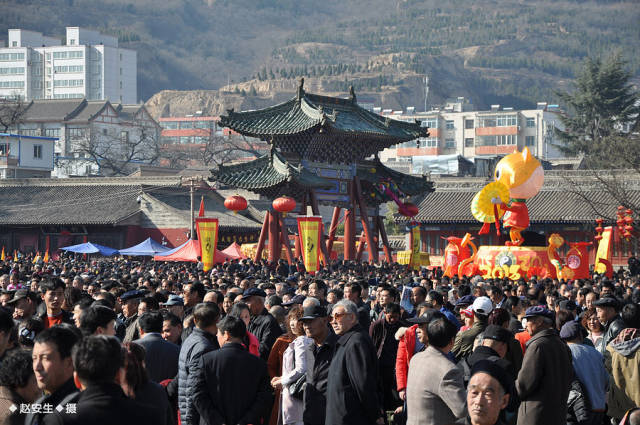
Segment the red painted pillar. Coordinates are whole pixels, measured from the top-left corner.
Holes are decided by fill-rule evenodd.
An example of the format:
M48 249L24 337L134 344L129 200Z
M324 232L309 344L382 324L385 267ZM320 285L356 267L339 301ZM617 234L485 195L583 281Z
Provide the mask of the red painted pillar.
M281 240L281 244L284 246L287 258L289 264L293 264L293 256L290 245L288 234L288 229L284 225L283 220L281 217L279 220L279 225L281 232L280 231Z
M355 231L356 227L355 222L355 213L353 208L345 209L344 232L344 260L355 260Z
M270 215L269 228L269 233L268 237L269 241L269 253L268 258L269 262L276 262L280 257L281 247L280 242L279 217L279 213L276 211L272 211Z
M256 250L256 254L254 260L256 263L260 261L262 257L262 253L264 248L268 230L270 218L270 212L267 210L264 220L262 228L260 234Z
M299 235L295 235L294 238L294 254L296 259L297 259L301 258L301 248L300 237Z
M340 207L334 207L334 209L327 242L327 250L330 256L335 236L338 225L341 209Z

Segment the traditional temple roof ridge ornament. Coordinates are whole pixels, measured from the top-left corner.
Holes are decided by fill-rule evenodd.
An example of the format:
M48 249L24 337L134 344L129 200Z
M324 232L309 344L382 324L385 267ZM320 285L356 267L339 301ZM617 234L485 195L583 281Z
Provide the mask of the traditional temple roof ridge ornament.
M354 87L352 84L349 89L349 97L351 101L353 104L357 104L356 94L355 93Z
M299 83L297 89L297 95L296 97L298 102L300 102L304 96L305 92L304 91L304 77L302 77L299 79Z

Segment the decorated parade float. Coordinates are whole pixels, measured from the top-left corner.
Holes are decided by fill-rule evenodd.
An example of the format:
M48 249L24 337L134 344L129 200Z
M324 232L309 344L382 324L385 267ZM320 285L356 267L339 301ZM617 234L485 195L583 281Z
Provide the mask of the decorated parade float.
M509 230L509 238L504 245L491 245L475 246L471 233L467 233L462 237L447 237L448 242L443 259L443 269L446 276L467 276L480 275L486 278L508 278L514 280L536 276L540 278L577 279L590 277L589 249L593 242L567 242L559 233L549 234L546 246L528 246L522 234L529 226L529 214L526 202L538 194L544 183L544 173L542 165L525 146L522 152L516 152L506 156L497 163L493 181L477 192L471 203L471 211L475 219L484 224L478 234L488 234L493 224L497 237L501 234L500 225ZM629 238L633 229L632 211L618 207L617 229L610 227L602 228L603 220L597 218L596 239L598 243L594 265L595 272L612 275L613 269L610 259L613 234L616 230L621 238ZM567 248L566 255L561 256L561 251Z

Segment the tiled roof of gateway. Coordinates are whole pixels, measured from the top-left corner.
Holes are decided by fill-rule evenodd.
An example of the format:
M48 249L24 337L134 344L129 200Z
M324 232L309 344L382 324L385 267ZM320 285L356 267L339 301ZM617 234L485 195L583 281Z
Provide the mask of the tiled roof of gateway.
M287 194L294 197L307 188L331 188L332 183L323 178L316 175L302 166L295 166L290 163L277 151L273 149L271 153L250 162L227 166L222 166L217 170L211 170L212 176L208 179L230 186L245 189L271 197L277 196L281 194Z
M615 199L597 180L585 174L566 172L556 174L552 172L545 176L545 184L540 192L526 203L532 223L592 223L598 216L609 220L614 216L620 201ZM415 219L423 223L478 223L471 214L470 205L475 194L489 181L485 179L471 178L435 178L435 191L425 196L419 204L419 212ZM640 205L640 183L627 180L623 182L625 196L631 204Z
M304 92L302 85L302 80L296 97L284 103L256 111L236 112L229 110L227 116L221 116L220 124L245 135L267 139L273 136L290 135L301 133L316 128L325 127L337 132L364 135L368 137L378 137L394 139L394 143L412 140L422 136L426 136L426 129L420 127L420 123L411 123L388 119L368 111L357 104L354 93L349 99L323 96Z
M433 183L425 177L420 177L399 172L383 165L379 160L365 162L360 165L357 170L358 177L361 179L363 186L367 183L371 184L375 184L386 179L391 179L405 195L413 196L416 195L423 195L433 191ZM366 191L367 187L362 189Z
M21 179L0 181L0 225L116 225L133 218L138 214L143 214L152 218L156 212L146 209L146 203L137 201L140 195L155 202L164 210L169 211L169 221L173 224L188 227L190 216L189 189L182 186L180 177L152 177L148 178L53 179ZM207 217L218 217L221 227L244 228L259 228L261 224L250 218L232 214L224 208L222 197L211 190L198 191L196 209L199 205L200 192L205 195L205 207Z

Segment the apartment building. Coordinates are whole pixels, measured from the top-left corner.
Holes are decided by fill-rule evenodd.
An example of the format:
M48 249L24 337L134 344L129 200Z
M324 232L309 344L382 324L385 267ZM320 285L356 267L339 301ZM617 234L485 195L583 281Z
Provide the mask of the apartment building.
M75 176L111 175L112 171L104 167L110 163L122 161L138 164L150 164L157 158L158 141L160 137L160 128L143 105L133 105L113 104L108 101L89 101L85 99L58 99L56 100L34 100L29 103L20 123L10 130L15 133L29 137L52 137L55 142L53 149L54 167L52 176L61 178Z
M118 47L118 38L77 27L67 27L64 45L60 39L45 36L37 32L20 29L9 29L7 47L0 49L0 97L9 98L19 97L25 100L40 99L64 99L85 98L89 100L109 100L115 103L133 104L137 102L137 57L135 51Z
M393 111L374 108L374 111L394 119L406 121L420 120L423 126L429 127L429 137L407 142L384 150L380 156L383 162L417 162L422 159L435 158L446 156L460 156L473 160L477 158L494 158L528 147L534 156L544 160L562 159L563 155L555 145L559 141L554 131L555 127L562 128L557 111L559 107L545 103L538 103L536 109L520 110L493 104L488 111L467 110L464 98L459 98L442 109L437 109L424 113L416 113L411 107L406 111ZM412 172L423 172L414 166Z

